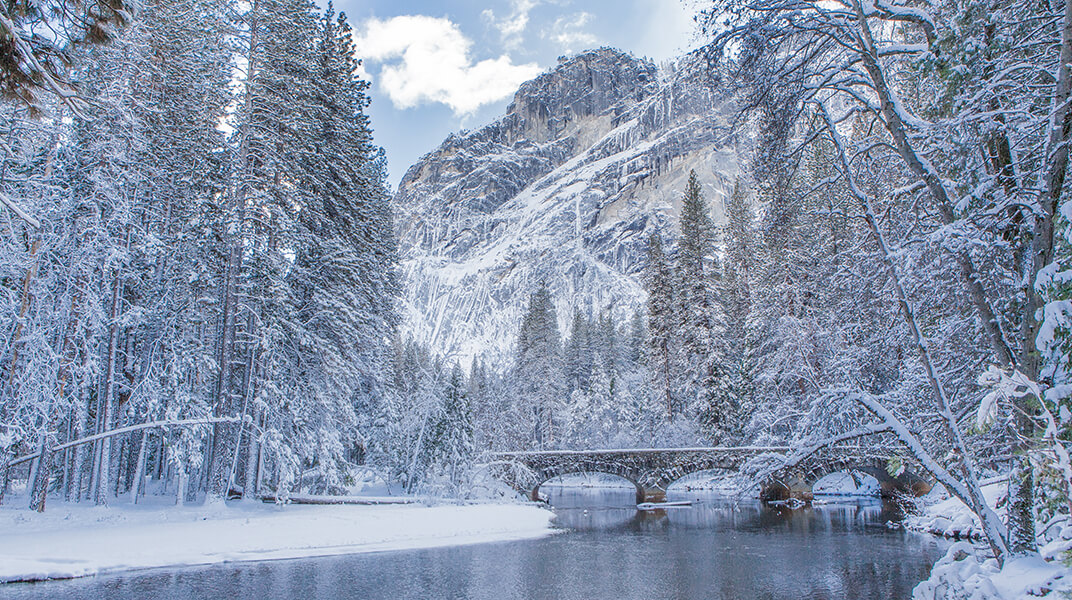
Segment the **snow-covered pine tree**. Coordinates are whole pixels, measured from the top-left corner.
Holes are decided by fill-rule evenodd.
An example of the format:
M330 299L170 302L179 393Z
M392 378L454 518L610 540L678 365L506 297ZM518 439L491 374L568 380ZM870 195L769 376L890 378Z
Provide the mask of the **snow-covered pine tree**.
M647 295L647 359L652 378L652 387L656 401L662 403L664 417L670 422L682 410L678 403L678 391L675 384L675 359L679 337L675 334L676 328L675 309L677 305L672 267L664 251L661 236L653 232L648 241L644 280Z
M235 487L254 494L264 477L285 493L291 486L339 490L350 460L364 460L371 427L386 428L387 364L397 296L396 252L381 151L372 144L364 83L356 79L352 43L344 18L320 17L311 3L294 0L263 0L234 4L202 0L146 1L113 45L85 47L71 54L74 80L93 105L93 115L72 113L70 106L57 99L49 121L24 121L25 105L4 105L10 152L0 169L0 192L22 198L33 211L9 205L27 229L14 228L0 251L0 267L11 286L0 316L13 335L5 346L2 418L4 462L17 453L43 450L33 469L35 506L50 488L61 487L70 500L90 496L102 502L128 489L136 501L148 476L173 489L179 501L206 490L217 499ZM57 443L134 425L212 416L243 421L216 424L207 440L202 429L166 425L101 439L55 456L48 450ZM231 95L233 41L246 68L241 88ZM218 124L234 101L230 144L224 140ZM306 481L295 478L303 467L311 475Z
M725 350L725 370L722 388L727 397L727 403L734 408L728 424L724 429L731 437L739 436L754 404L753 339L749 334L749 327L752 299L752 280L755 260L754 219L747 191L739 178L726 204L726 221L723 234L724 249L719 294L725 317L725 332L723 337Z
M680 349L675 362L675 375L684 397L686 413L697 419L712 438L718 440L726 434L726 425L733 421L734 406L722 387L725 352L722 343L724 324L721 308L716 301L715 290L718 280L718 266L715 254L715 228L697 176L693 170L690 175L681 203L680 224L681 234L674 259L675 280L677 284L676 304L677 334L681 337Z
M441 418L435 427L431 444L435 448L437 467L443 473L455 493L464 482L471 467L475 450L473 418L466 382L460 367L455 363L450 369L450 376L445 380L444 404Z
M572 395L574 391L579 390L586 393L589 389L592 358L592 336L590 320L579 309L575 309L569 338L565 345L564 356L564 363L567 375L566 390L567 395Z
M557 412L566 399L564 381L565 370L562 359L562 347L555 308L551 294L545 283L541 283L537 290L532 293L520 328L517 356L514 369L514 377L517 384L517 403L523 413L529 413L523 418L532 434L531 441L537 449L554 447Z
M71 80L72 48L87 44L100 44L112 41L120 30L130 22L135 3L124 0L40 0L33 2L6 3L0 9L5 37L8 41L0 52L0 87L5 98L23 103L35 113L44 109L50 96L74 110L87 108L87 102L76 93L76 86Z

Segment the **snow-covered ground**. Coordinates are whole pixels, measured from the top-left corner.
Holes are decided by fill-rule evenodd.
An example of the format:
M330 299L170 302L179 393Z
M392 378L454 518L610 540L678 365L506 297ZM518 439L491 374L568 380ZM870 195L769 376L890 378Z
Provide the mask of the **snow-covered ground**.
M553 487L574 488L600 488L613 489L624 488L633 489L634 485L624 478L602 473L579 473L555 477L542 484L541 488Z
M0 582L76 577L131 569L212 564L225 562L280 559L447 546L536 538L550 534L552 513L538 506L515 504L355 506L351 505L321 506L233 503L194 507L128 506L108 508L58 504L39 514L14 506L0 506Z
M870 475L859 473L852 473L840 471L825 476L813 484L812 491L814 495L853 496L863 496L874 497L880 495L880 486L878 480Z
M936 486L932 493L922 499L922 513L905 519L905 528L959 539L935 565L929 578L915 588L912 600L944 600L950 598L977 600L1036 600L1043 597L1052 600L1067 598L1072 594L1072 570L1064 562L1068 550L1072 545L1072 524L1063 521L1045 529L1039 555L1010 559L1002 568L994 559L986 558L990 551L981 541L981 530L978 520L962 502L950 496L941 486ZM1003 512L1006 485L1005 481L994 481L982 487L984 495L1000 516Z
M1049 562L1037 555L1009 559L1002 569L994 559L979 559L986 550L977 547L968 542L961 541L954 544L943 558L936 563L929 578L918 585L913 591L913 600L938 600L955 599L982 600L1037 600L1041 598L1055 600L1068 598L1072 590L1072 571L1059 562Z

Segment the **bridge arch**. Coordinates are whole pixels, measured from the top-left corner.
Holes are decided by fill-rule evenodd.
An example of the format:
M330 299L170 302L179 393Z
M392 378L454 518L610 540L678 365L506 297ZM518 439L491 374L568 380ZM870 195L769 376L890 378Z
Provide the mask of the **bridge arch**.
M706 470L736 470L743 460L758 453L770 451L766 448L673 448L669 449L621 449L578 451L565 450L501 453L494 456L502 463L513 465L523 465L528 472L520 477L516 470L506 473L503 479L524 494L534 499L538 498L539 487L554 477L579 473L603 473L618 476L632 483L637 488L637 502L663 500L668 486L674 481L691 474Z
M890 498L902 493L918 497L929 492L933 484L929 480L918 474L912 465L908 465L896 476L890 474L887 459L880 457L853 457L837 460L826 459L806 460L792 466L776 471L767 477L760 489L760 499L764 501L783 501L792 498L811 500L813 487L821 478L834 473L856 471L874 477L879 483L880 495L884 498Z
M554 479L571 475L590 474L597 474L612 475L624 480L635 487L636 491L637 503L644 502L646 491L637 480L635 473L630 472L626 469L615 469L619 472L613 472L606 468L598 470L578 470L567 468L565 469L542 469L536 475L531 490L526 493L533 501L541 501L539 488Z
M727 469L723 467L716 467L714 468L704 468L691 470L679 476L669 477L664 487L668 492L672 486L682 491L693 491L692 484L707 483L714 478L739 472L733 469ZM708 489L705 487L699 487L695 489Z

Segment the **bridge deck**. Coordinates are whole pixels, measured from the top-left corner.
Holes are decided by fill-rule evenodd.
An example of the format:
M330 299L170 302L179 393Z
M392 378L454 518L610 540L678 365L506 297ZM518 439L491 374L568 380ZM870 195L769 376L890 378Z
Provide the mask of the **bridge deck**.
M757 453L768 452L787 452L793 449L787 446L741 446L737 447L694 447L672 448L624 448L581 450L543 450L500 452L490 454L496 457L547 456L579 456L599 454L639 454L723 452L753 452Z

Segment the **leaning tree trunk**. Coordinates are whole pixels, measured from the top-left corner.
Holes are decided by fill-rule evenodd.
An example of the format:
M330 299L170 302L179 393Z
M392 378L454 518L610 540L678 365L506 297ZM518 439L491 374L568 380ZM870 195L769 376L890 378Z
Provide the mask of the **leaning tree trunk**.
M1008 554L1006 532L999 518L987 502L980 487L977 471L952 410L950 399L945 389L903 282L904 278L894 254L891 250L880 227L870 198L857 185L837 127L824 106L820 105L831 138L834 143L839 162L837 168L843 175L850 192L859 204L865 221L878 248L883 264L893 286L902 316L912 336L912 340L935 399L937 411L952 446L960 455L962 461L963 481L967 497L961 498L980 519L988 542L994 555L1001 562Z

